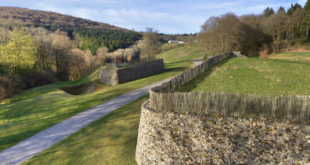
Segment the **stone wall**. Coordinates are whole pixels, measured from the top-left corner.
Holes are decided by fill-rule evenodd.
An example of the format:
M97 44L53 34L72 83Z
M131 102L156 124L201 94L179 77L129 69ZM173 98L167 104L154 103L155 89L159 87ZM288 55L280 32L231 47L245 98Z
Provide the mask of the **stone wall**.
M119 68L115 66L109 65L102 70L99 75L99 78L102 83L105 83L109 85L113 85L113 86L118 84L127 82L139 79L145 77L153 75L160 72L164 71L165 68L163 59L157 59L159 60L148 61L150 62L145 62L131 66L123 68Z
M118 68L114 65L106 65L104 69L101 70L99 74L99 78L100 82L110 85L114 85L113 86L118 84L118 79L117 70Z
M142 106L139 129L138 142L136 150L136 160L139 165L160 164L294 164L310 162L310 125L285 121L281 121L267 120L263 118L258 119L239 117L231 115L228 116L215 114L200 114L198 115L189 113L169 112L158 111L153 109L149 106L149 102L145 102Z
M211 57L203 63L177 76L169 81L164 83L159 86L150 89L150 104L152 108L164 111L177 112L206 113L212 113L214 112L226 115L227 114L234 114L256 116L261 116L270 118L295 120L304 121L308 121L310 118L310 96L259 96L248 94L218 93L214 93L192 92L188 93L182 92L175 92L173 91L192 80L211 66L224 60L233 57L243 57L235 52L231 52Z
M231 57L237 57L241 55L233 52L212 57L203 63L150 90L150 100L143 104L141 113L138 140L136 151L136 160L139 165L146 164L287 164L310 163L310 96L260 96L219 93L190 93L174 92L175 89L190 81L210 67L215 64Z

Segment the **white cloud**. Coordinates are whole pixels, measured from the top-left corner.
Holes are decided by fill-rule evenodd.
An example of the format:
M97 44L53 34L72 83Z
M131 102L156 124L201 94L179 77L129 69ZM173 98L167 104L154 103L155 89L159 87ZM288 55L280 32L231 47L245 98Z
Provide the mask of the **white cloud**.
M303 6L306 4L307 0L298 0L298 3L302 5Z
M7 0L6 4L37 9L58 12L64 14L85 18L126 28L140 31L145 30L146 27L153 27L161 32L170 33L183 33L198 32L201 26L208 17L220 15L230 12L236 13L237 15L254 13L255 14L261 13L267 7L273 7L276 11L279 6L289 7L291 3L297 2L303 5L305 4L306 0L290 0L293 2L288 2L288 0L225 0L221 1L201 0L118 0L43 0L39 1L33 0L26 1L14 0Z

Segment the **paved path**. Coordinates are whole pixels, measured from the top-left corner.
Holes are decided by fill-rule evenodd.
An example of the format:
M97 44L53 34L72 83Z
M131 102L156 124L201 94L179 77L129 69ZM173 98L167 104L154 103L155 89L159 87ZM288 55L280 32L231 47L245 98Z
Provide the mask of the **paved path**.
M167 79L127 93L99 105L76 115L42 131L35 135L15 145L1 152L0 153L0 165L11 165L20 164L31 158L41 152L47 149L53 145L57 143L86 126L92 122L121 107L143 96L148 94L148 89L149 89L171 79L171 78ZM194 64L197 65L201 63L195 60Z

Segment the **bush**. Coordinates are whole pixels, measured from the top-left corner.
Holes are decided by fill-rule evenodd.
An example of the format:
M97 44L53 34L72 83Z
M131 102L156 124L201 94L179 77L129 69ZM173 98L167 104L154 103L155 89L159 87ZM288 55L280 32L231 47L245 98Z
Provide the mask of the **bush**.
M20 92L24 89L25 89L25 85L19 77L15 76L0 76L0 101L6 98L7 98L11 97Z
M67 54L65 59L66 67L66 71L68 76L67 79L70 80L75 80L89 73L91 69L91 62L94 57L90 52L91 51L85 51L85 52L79 49L75 48L73 49L71 49L68 54Z
M40 71L33 71L25 73L21 76L21 78L24 83L26 88L31 88L44 85L53 83L57 81L57 80L53 74L48 72Z

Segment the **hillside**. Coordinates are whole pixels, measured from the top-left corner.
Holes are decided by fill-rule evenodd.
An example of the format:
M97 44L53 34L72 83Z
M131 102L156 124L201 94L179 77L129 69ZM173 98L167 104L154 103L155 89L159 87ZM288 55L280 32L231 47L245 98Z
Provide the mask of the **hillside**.
M137 32L123 28L107 24L76 17L71 16L48 11L32 10L24 8L10 7L0 7L0 27L2 26L12 28L18 25L34 28L41 27L53 32L57 30L65 31L70 38L75 40L79 40L78 48L85 50L90 50L94 54L96 53L97 49L103 46L107 47L109 51L113 51L120 48L125 48L130 46L142 38L141 34Z
M97 90L92 93L77 95L72 95L63 90L64 88L73 87L88 83L93 83L98 85L98 70L89 75L75 81L61 82L30 89L23 92L14 97L3 101L0 105L0 140L0 150L7 148L28 137L68 118L78 113L130 91L173 76L182 72L191 66L193 60L202 56L202 48L196 45L176 48L158 55L157 58L163 58L165 63L166 69L163 73L138 80L126 83L116 86L99 85Z
M40 25L61 26L65 25L77 28L93 28L98 29L115 30L119 30L128 31L128 30L124 28L118 27L104 23L93 21L86 19L75 17L54 12L37 10L31 10L26 8L10 7L0 7L0 18L9 20L11 19L20 21L28 25Z

